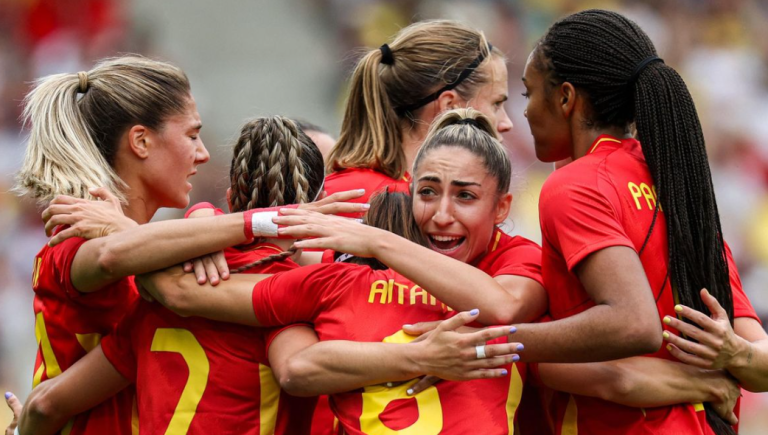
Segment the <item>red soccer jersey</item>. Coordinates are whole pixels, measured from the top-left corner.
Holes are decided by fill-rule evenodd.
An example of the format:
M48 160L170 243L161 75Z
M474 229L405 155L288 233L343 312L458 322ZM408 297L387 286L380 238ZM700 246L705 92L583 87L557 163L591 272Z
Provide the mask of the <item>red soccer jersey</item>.
M361 168L348 168L332 173L325 178L324 190L330 195L334 193L356 189L365 189L365 193L362 197L349 201L355 203L367 203L372 196L388 187L393 191L410 193L410 175L406 174L402 179L396 180L380 172L371 169ZM360 218L365 214L361 212L359 213L343 213L338 215L347 217Z
M605 135L598 138L587 155L553 173L543 187L539 202L543 247L542 265L545 287L549 293L550 313L555 320L575 315L595 305L577 278L574 269L588 255L610 246L627 246L638 252L657 304L660 320L667 315L674 316L675 297L669 284L666 224L664 213L660 212L645 249L640 251L648 235L656 204L656 192L639 143L633 139L620 140ZM553 414L559 420L558 433L574 431L597 434L642 433L709 433L710 428L701 426L693 405L681 405L649 409L630 408L597 399L559 393ZM732 284L736 316L757 317L743 293L734 267L732 267ZM659 351L649 356L673 359L663 346Z
M376 271L364 266L342 263L312 265L272 277L254 286L254 309L259 322L268 326L312 321L321 340L334 340L405 342L409 339L401 332L402 324L425 321L442 320L453 311L418 286L391 270ZM508 365L510 377L462 382L442 382L413 397L406 396L406 391L415 381L395 387L373 386L332 396L332 406L345 433L359 435L404 430L425 435L436 434L509 434L513 428L514 417L521 394L525 371L524 366Z
M108 333L126 313L126 308L139 298L132 277L122 279L98 291L90 293L81 293L72 285L71 268L75 255L86 240L81 238L71 238L54 247L44 247L35 258L33 277L35 324L35 331L38 347L34 373L33 386L37 386L40 382L54 377L71 367L74 363L99 344L101 337ZM106 433L122 435L130 435L132 431L134 398L134 389L129 387L91 410L77 416L62 429L62 433L74 435L89 434L99 435Z
M309 424L314 406L314 399L296 398L283 393L268 366L266 344L277 331L213 321L198 317L181 318L157 303L148 303L141 300L111 334L103 339L102 348L106 357L121 374L136 384L140 425L157 433L178 433L201 434L226 433L250 435L271 434L309 434ZM230 267L238 267L280 251L277 246L266 244L244 253L231 248L225 252ZM289 259L258 266L247 271L253 273L278 273L299 267Z

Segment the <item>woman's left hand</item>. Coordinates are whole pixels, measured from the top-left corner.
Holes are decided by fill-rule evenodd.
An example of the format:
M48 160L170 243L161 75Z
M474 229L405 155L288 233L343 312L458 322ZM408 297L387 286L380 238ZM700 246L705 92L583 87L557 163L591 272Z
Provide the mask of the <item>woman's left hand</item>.
M665 331L662 337L669 342L668 349L670 353L684 363L708 369L727 369L734 364L734 360L740 357L749 348L749 343L734 333L727 314L718 302L706 289L701 289L701 298L712 314L710 317L687 306L678 305L674 308L681 316L692 321L695 325L689 324L671 316L664 317L664 323L698 342L694 342Z
M383 231L360 223L352 219L322 214L315 212L297 209L281 209L281 216L273 217L273 222L281 226L278 230L279 236L288 236L296 239L313 238L308 240L302 240L295 243L296 248L305 249L330 249L355 255L361 257L370 257L374 256L372 241Z

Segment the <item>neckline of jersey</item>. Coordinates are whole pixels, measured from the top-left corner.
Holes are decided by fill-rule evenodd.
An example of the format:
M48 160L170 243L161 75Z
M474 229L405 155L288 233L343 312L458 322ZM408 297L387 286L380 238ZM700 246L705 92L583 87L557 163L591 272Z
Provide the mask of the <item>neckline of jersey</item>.
M602 134L597 138L588 151L587 155L592 154L599 146L599 145L607 142L621 144L622 140L607 134Z

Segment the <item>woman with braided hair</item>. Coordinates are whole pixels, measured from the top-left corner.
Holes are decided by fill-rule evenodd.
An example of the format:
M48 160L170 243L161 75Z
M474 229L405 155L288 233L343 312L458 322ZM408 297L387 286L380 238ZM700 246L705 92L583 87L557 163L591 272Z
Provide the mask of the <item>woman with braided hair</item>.
M424 140L430 125L437 116L448 109L470 106L484 113L499 134L511 130L512 124L506 113L504 105L508 95L507 70L503 53L490 44L483 33L454 21L439 20L414 23L400 30L392 41L366 53L359 61L351 77L350 89L339 138L328 158L326 190L330 193L364 187L366 194L357 201L367 202L369 196L387 186L408 192L409 172L417 152Z
M533 135L538 158L549 163L572 157L573 162L555 171L545 183L539 200L543 245L543 273L554 323L520 326L520 336L539 344L525 355L533 361L571 361L604 360L642 354L657 358L682 360L705 368L726 369L751 391L768 389L765 333L743 291L722 233L701 128L690 93L678 73L659 58L649 38L636 24L616 12L588 10L565 17L550 28L528 58L523 77L528 105L525 113ZM558 429L592 433L710 433L699 406L684 405L638 410L582 396L561 394L553 402ZM708 421L717 433L731 433L732 429L707 409ZM672 343L661 350L662 322L685 333L690 341L664 330L663 337ZM682 322L678 317L694 320L700 327Z

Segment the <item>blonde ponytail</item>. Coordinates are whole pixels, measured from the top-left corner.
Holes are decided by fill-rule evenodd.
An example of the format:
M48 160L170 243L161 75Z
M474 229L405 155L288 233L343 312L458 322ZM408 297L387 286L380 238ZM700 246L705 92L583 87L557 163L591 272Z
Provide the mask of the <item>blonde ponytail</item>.
M24 98L23 122L31 129L23 164L17 176L16 192L26 194L45 202L62 193L80 198L90 198L88 188L105 186L124 202L126 186L113 169L121 135L135 124L158 130L169 116L184 112L190 97L190 87L186 75L178 68L169 64L134 55L101 60L91 71L72 74L57 74L37 80L32 91Z
M124 184L108 163L92 139L91 134L77 104L80 82L79 74L60 74L37 80L34 89L24 98L23 123L31 128L23 164L18 174L18 184L15 190L22 194L29 193L33 197L45 202L58 195L64 194L81 198L90 198L88 188L104 186L124 201L122 193Z

